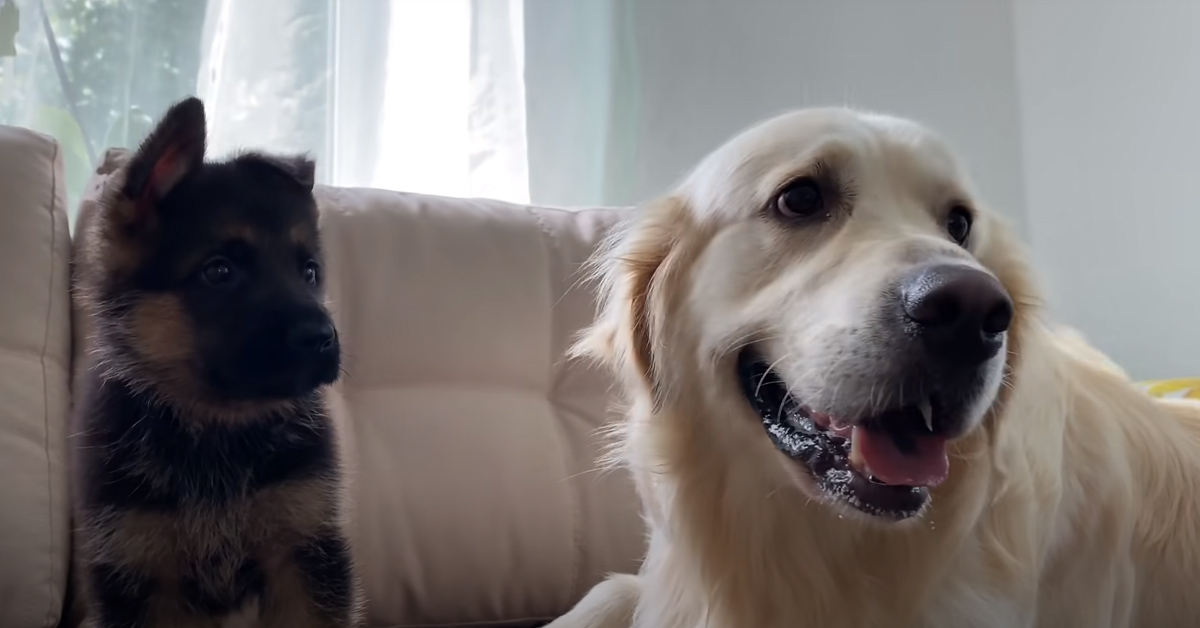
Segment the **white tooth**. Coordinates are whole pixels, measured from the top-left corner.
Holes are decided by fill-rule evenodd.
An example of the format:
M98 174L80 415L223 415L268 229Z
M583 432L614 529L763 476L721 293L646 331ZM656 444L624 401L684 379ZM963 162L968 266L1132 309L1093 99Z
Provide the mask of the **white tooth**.
M852 431L849 438L850 442L849 462L852 467L864 475L871 475L861 451L862 447L858 432L859 428L855 427Z
M920 412L922 413L927 430L931 432L933 431L932 420L932 411L931 404L928 397L920 402L919 407Z

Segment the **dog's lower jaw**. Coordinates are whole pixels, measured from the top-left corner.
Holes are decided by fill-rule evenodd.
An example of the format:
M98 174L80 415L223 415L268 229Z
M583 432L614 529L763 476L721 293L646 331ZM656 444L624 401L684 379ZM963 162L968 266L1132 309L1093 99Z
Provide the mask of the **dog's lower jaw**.
M813 498L794 463L768 445L738 395L731 398L712 391L662 409L630 416L624 446L650 529L650 544L640 577L643 587L635 626L647 628L740 628L747 625L766 628L908 626L926 628L918 617L946 562L954 558L972 522L982 511L987 482L984 433L968 435L954 448L985 466L969 468L958 462L922 517L895 523ZM740 420L741 430L727 434L704 429L708 421ZM844 603L859 598L871 603Z

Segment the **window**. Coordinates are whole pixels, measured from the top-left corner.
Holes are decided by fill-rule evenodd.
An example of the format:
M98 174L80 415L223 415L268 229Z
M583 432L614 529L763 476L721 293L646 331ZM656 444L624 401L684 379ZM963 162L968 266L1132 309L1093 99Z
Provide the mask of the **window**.
M455 196L482 196L528 203L523 66L523 1L513 0L0 0L0 123L25 126L54 136L62 145L72 206L106 148L136 146L168 105L188 94L204 98L209 116L211 157L244 148L309 152L319 160L319 180L330 184L377 187ZM14 47L5 55L5 27L15 25Z

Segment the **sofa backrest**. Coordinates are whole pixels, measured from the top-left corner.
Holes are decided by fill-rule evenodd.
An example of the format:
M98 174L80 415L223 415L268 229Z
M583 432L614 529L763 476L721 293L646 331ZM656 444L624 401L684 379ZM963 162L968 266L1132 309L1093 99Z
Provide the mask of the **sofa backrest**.
M7 628L47 628L57 625L63 606L69 562L69 502L65 447L68 415L71 344L69 276L70 248L63 165L56 141L25 129L0 126L0 626Z
M631 484L625 474L595 472L602 441L596 432L609 417L611 380L595 368L563 358L575 333L595 316L591 287L581 283L580 266L624 209L561 210L372 190L318 187L331 305L344 345L346 375L337 387L335 415L346 437L353 505L353 544L367 591L369 626L529 625L561 615L607 572L636 570L643 551L643 530ZM124 156L113 151L85 196L79 220L87 221L107 175Z

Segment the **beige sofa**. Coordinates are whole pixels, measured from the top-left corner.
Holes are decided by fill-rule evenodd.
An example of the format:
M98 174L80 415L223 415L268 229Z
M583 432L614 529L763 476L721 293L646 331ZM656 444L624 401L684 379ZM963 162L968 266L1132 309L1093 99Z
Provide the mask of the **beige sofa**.
M580 265L621 209L562 210L360 189L319 188L336 321L345 340L347 375L337 388L337 417L349 438L355 548L369 597L368 626L537 625L565 611L607 572L635 569L643 549L643 532L631 486L624 474L593 471L600 440L594 432L606 419L612 382L588 365L564 360L563 354L574 333L594 316L592 294L578 283ZM0 600L0 626L7 628L53 627L65 613L70 553L67 458L71 370L86 349L86 319L72 312L69 288L71 253L61 159L53 140L24 130L0 127L0 374ZM90 185L78 217L85 222L95 209L94 199L122 155L111 151Z

